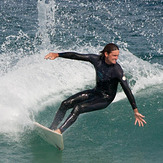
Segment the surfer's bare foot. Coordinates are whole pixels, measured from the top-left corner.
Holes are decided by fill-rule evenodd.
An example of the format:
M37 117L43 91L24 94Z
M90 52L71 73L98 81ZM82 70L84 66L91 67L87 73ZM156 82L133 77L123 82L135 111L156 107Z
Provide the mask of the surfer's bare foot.
M56 129L56 130L53 131L60 134L61 134L61 133L60 129Z

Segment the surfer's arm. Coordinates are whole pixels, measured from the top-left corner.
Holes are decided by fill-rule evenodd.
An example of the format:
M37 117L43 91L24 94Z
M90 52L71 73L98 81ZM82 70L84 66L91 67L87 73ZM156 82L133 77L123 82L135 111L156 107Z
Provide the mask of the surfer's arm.
M118 78L123 89L133 109L135 117L135 126L138 122L138 125L143 127L145 122L146 125L146 121L142 118L146 117L144 116L138 112L138 110L136 104L135 99L130 88L129 87L127 80L123 73L123 69L122 71L121 67L118 68L120 69L116 72L118 72L117 75L118 73Z
M133 109L133 110L137 108L135 99L128 84L127 80L125 76L121 67L119 66L117 66L116 73L117 73L117 77L123 89L123 90L125 93Z
M48 59L53 60L58 57L60 57L70 59L79 60L92 62L94 59L92 59L96 56L93 54L81 54L74 52L70 52L56 53L52 53L52 52L48 54L45 56L45 59Z
M134 112L135 118L135 126L138 122L138 125L143 127L145 122L146 125L146 121L142 118L146 117L144 116L138 112L138 110L136 104L135 99L127 83L127 81L123 81L122 83L121 81L121 85L125 93L129 100Z
M123 79L126 77L121 77L123 78L120 82L121 85L130 103L133 109L133 110L137 108L135 99L131 91L131 89L130 89L126 79Z

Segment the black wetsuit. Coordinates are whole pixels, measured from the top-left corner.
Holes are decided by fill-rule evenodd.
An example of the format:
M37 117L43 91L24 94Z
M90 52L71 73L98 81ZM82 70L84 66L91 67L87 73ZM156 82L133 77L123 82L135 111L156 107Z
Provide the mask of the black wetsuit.
M72 52L68 52L64 53L59 53L59 57L78 60L87 61L93 64L96 71L96 85L93 89L80 92L68 98L67 100L63 101L55 117L53 122L50 127L52 129L56 129L59 124L63 119L65 114L68 109L73 108L72 112L62 125L58 128L60 129L62 133L73 123L74 123L78 116L82 113L98 110L105 108L114 100L117 91L118 83L120 83L124 91L127 96L130 103L133 109L137 108L134 97L127 83L127 81L123 73L123 71L121 67L118 63L109 65L106 63L104 59L102 59L100 55L90 54L80 54Z

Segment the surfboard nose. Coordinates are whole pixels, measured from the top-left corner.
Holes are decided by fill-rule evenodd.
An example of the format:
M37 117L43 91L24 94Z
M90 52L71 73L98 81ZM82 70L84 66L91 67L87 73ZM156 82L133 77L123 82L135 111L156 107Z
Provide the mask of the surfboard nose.
M34 125L37 132L40 137L47 142L52 145L56 147L57 149L62 150L64 149L63 137L62 134L60 134L51 130L48 128L42 125L37 122L34 122Z

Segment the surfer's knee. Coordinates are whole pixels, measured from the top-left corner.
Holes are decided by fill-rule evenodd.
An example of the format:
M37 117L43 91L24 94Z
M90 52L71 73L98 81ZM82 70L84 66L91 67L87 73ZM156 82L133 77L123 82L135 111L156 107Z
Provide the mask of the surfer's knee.
M60 110L62 110L67 111L65 110L69 109L69 102L66 100L65 100L61 103Z
M72 107L73 99L69 100L66 100L62 101L61 106L61 108L71 108Z

